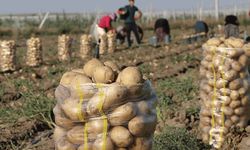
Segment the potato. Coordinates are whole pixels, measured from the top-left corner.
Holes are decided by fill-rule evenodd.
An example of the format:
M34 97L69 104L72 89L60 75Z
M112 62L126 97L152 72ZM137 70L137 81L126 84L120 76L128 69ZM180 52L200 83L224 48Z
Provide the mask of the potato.
M240 116L244 115L247 111L246 108L242 107L241 107L239 108L238 108L234 110L235 114Z
M71 71L73 72L80 73L86 75L86 74L83 69L75 69Z
M60 85L56 88L55 93L55 97L57 101L62 101L66 98L70 97L70 95L71 95L69 90L64 86L62 85Z
M227 80L219 79L216 81L216 88L218 88L219 89L224 87L225 84L225 88L228 84L228 81Z
M97 59L93 59L89 61L84 65L84 67L83 68L85 73L86 73L87 76L91 78L93 75L93 73L95 68L100 66L104 66L104 64L100 61Z
M93 144L92 149L95 150L102 150L103 144L104 144L102 138L103 137L98 137L100 138L97 138ZM106 137L105 145L106 149L107 150L114 150L114 145L109 137Z
M209 126L211 124L211 120L210 117L203 117L201 118L200 119L200 123L204 124L205 126Z
M224 107L224 114L228 116L232 116L234 114L234 110L232 108L228 107Z
M250 88L250 86L249 79L243 79L243 87L246 88L244 89L248 91Z
M128 147L128 150L151 150L152 148L152 141L151 137L135 137L134 140L133 144Z
M121 73L120 82L121 83L125 85L135 85L139 84L143 82L142 75L141 71L136 67L129 67L125 68Z
M127 147L133 143L133 137L131 133L130 134L129 130L122 126L117 126L113 127L110 131L109 134L110 139L111 139L115 146L123 148Z
M230 128L234 125L234 124L231 119L226 119L225 122L225 127Z
M207 134L202 134L202 140L204 143L208 143L209 141L209 135Z
M90 83L91 84L83 84L79 85L79 88L76 86L67 86L67 87L71 94L71 98L74 99L79 99L83 98L84 101L88 101L89 98L93 97L93 96L96 92L97 91L97 87L95 85ZM83 97L80 97L80 96L79 90L82 91L81 92L81 96Z
M213 63L212 62L208 62L207 68L209 71L213 71Z
M216 47L220 45L222 42L220 39L216 38L211 38L213 39L209 39L207 42L207 43L210 47L210 45L215 45Z
M242 64L240 62L234 61L232 63L232 67L235 71L239 72L244 68Z
M235 48L229 43L225 43L225 44L227 47L228 48Z
M219 39L223 42L226 40L225 37L220 37Z
M201 113L200 114L204 117L210 117L211 115L211 109L209 108L203 108L202 110L201 108Z
M237 127L244 128L248 125L248 121L245 121L241 120L240 122L236 124Z
M239 56L243 54L245 52L241 49L232 49L228 51L228 57L230 58L234 58Z
M248 57L247 56L243 54L243 55L240 56L238 60L238 61L243 67L244 68L248 66L249 65L249 61L250 61Z
M208 68L208 64L211 63L205 60L202 60L201 63L202 66L206 68Z
M220 65L218 69L219 72L220 70L220 72L225 74L225 73L231 69L231 65L229 64L225 64L222 66Z
M128 149L124 148L115 147L115 149L113 150L126 150Z
M67 137L64 137L60 138L60 139L56 145L56 149L59 150L77 150L77 146L73 144L70 143L66 138Z
M58 140L64 136L68 135L67 134L67 130L58 126L56 126L54 132L53 136L53 140L54 140L56 144Z
M207 71L206 74L206 78L208 79L212 79L214 75L211 71Z
M112 126L116 126L121 125L125 123L131 119L135 116L137 111L136 107L133 103L129 102L125 104L118 107L109 114L108 119L109 117L109 122Z
M220 98L222 95L218 92L214 93L214 91L213 91L209 93L208 96L209 99L212 100L214 99L214 95L216 95L217 98Z
M221 44L217 47L222 48L227 48L227 45L225 44Z
M241 105L241 101L239 100L233 100L230 104L229 106L234 109L240 107Z
M153 115L140 115L138 116L137 116L130 120L128 124L128 128L131 133L135 136L141 136L141 137L146 135L150 135L150 132L151 134L153 128L156 123L156 117Z
M250 57L250 45L249 44L244 44L246 45L243 45L242 49L243 47L244 51L246 56L249 57Z
M83 144L84 142L84 136L85 126L83 125L77 125L79 126L75 126L70 130L68 131L67 136L67 140L72 143L77 144ZM89 141L93 141L97 138L98 134L96 134L92 131L89 130L92 130L88 128L90 127L90 128L92 127L88 126L87 131L87 135L86 135Z
M231 119L233 123L238 123L240 121L240 117L236 115L234 115L229 118Z
M250 100L248 95L244 96L241 100L241 105L244 106L250 106Z
M225 106L228 106L231 102L232 101L230 97L226 96L221 96L219 99L223 101Z
M205 60L209 62L212 62L213 58L213 55L209 54L205 56Z
M93 143L91 142L87 142L87 148L86 146L87 150L92 150L93 150L92 146L93 148ZM77 150L86 150L85 148L85 144L82 144L82 146L81 144Z
M229 88L232 90L237 90L241 88L243 83L242 84L242 79L238 78L239 79L236 79L230 82L229 84Z
M98 119L100 118L96 119L95 119L88 121L88 132L89 134L98 135L103 133L103 130L105 126L104 127L104 122L107 122L107 129L108 131L110 126L108 122L108 121L104 119Z
M92 78L93 82L98 83L109 84L113 82L115 78L115 74L111 68L107 66L98 66L100 67L96 67L94 70Z
M240 88L238 91L240 95L241 99L242 98L246 96L246 92L248 92L244 89L246 88Z
M219 89L219 90L222 95L226 94L226 96L230 96L231 92L231 90L227 88L223 89L225 88L223 88Z
M215 135L221 132L224 134L222 135L227 135L229 132L228 128L225 127L223 128L219 126L217 126L213 128L212 127L209 133L212 135Z
M233 100L236 100L240 98L240 95L238 91L236 90L231 90L230 98Z
M78 116L78 106L80 102L80 100L69 98L65 99L60 105L62 110L66 116L66 117L72 121L77 122L81 122L80 118ZM83 102L81 106L81 111L80 111L83 118L84 120L87 116L86 109L86 102Z
M104 92L104 96L102 98L103 102L102 109L104 112L105 113L110 111L114 108L121 104L127 97L128 95L128 91L127 87L121 85L119 86L110 86L106 88ZM90 116L100 115L100 114L98 106L99 106L100 98L101 98L99 93L96 93L89 101L87 105L87 111Z
M151 112L150 108L151 109L152 108L148 105L151 105L146 102L148 101L140 101L135 103L137 107L138 113L139 115L150 114Z
M62 127L66 129L72 128L74 126L74 122L66 118L62 113L60 106L58 104L54 107L53 112L55 116L55 123L60 127Z
M202 89L204 92L209 93L212 91L213 91L213 87L208 85L207 83Z
M222 61L223 60L221 56L217 55L214 57L214 59L213 64L215 69L216 69L221 65Z
M121 75L121 74L120 72L117 76L116 82L118 83L122 82L120 81Z
M108 61L104 62L104 65L109 67L115 72L119 73L121 71L119 66L115 63L111 61Z
M224 143L225 139L225 137L223 135L221 138L220 134L217 135L212 137L217 141L220 141L222 143ZM219 147L217 146L218 142L215 144L214 143L214 147Z
M239 77L237 76L239 76L237 71L233 70L229 70L229 71L225 73L224 78L225 76L225 80L229 81L229 82L237 78Z
M238 40L234 40L234 42L233 40L231 44L235 47L233 48L241 48L244 44L244 43Z
M72 72L66 72L62 77L60 81L60 84L65 85L74 85L79 84L92 83L92 81L85 75L80 73Z

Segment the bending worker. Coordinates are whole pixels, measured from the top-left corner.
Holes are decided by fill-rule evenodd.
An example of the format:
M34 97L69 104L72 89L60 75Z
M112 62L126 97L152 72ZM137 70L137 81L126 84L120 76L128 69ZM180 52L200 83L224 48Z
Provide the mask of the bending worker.
M203 21L197 21L194 26L196 34L198 34L204 32L205 33L205 37L206 36L209 30L208 25Z
M239 27L239 22L237 17L233 15L228 15L225 19L225 31L224 29L225 33L227 39L228 38L232 36L232 37L239 38L239 29L238 25Z
M111 13L113 14L103 16L98 24L96 24L94 34L96 40L98 41L99 37L97 36L101 35L105 35L109 30L113 30L111 31L115 32L117 31L112 27L112 21L116 21L117 17L115 13Z
M167 35L169 35L170 38L170 29L169 24L167 19L160 18L162 19L158 19L155 23L154 32L155 30L156 35L159 40L159 42L163 42L164 41L164 37Z
M126 27L124 26L120 26L116 28L117 35L116 38L117 39L121 40L123 43L125 40L126 35L127 37L126 31ZM137 26L137 31L139 35L141 41L143 38L143 34L144 36L142 28L138 25Z
M132 44L130 40L131 32L132 31L134 32L137 42L139 45L140 46L141 41L139 37L139 35L137 31L137 26L135 22L135 20L138 20L142 15L141 11L135 6L134 5L134 0L129 0L129 5L125 6L125 7L128 12L127 11L128 15L128 16L125 20L126 31L127 35L127 39L129 46L129 48L131 48L131 44ZM135 15L136 10L139 14L138 18L137 16L136 18ZM119 12L117 13L121 15L121 11L117 11Z

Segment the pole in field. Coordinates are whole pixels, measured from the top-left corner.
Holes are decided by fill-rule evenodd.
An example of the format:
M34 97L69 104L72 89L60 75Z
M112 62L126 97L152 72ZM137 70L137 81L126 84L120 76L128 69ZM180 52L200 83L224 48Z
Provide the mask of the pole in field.
M47 18L49 14L49 12L47 12L40 25L39 24L39 29L41 29Z
M219 0L215 0L215 14L216 20L219 20Z

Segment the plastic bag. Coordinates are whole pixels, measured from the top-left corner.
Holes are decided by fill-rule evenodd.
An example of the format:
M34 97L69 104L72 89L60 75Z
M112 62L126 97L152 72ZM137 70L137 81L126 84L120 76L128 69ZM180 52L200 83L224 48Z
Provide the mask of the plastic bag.
M203 46L204 54L204 58L201 63L200 74L203 79L200 85L200 94L202 101L202 107L200 113L200 121L199 128L202 134L202 138L203 142L208 142L216 148L220 148L222 144L225 140L225 136L230 132L230 128L234 126L244 128L246 127L250 117L250 99L249 95L250 85L249 74L248 70L249 60L248 49L236 48L224 48L212 46L208 47Z
M41 40L38 38L33 38L33 37L27 41L28 49L27 48L27 53L26 64L29 66L39 66L42 62L42 49Z
M63 34L62 36L58 36L58 57L59 61L69 61L71 57L71 43L72 39L68 36Z
M81 40L80 51L81 58L85 58L86 57L91 56L92 52L92 36L89 34L85 34L81 36Z
M0 71L10 71L8 70L14 71L16 68L16 48L15 41L13 40L7 41L3 40L5 41L0 41Z
M55 115L55 121L57 126L54 132L54 138L56 150L68 149L77 150L83 150L92 149L97 150L101 149L112 150L120 148L135 150L139 149L148 150L152 150L152 138L157 122L157 117L155 109L158 102L158 98L156 94L153 90L149 80L145 80L143 84L137 85L125 86L118 84L107 84L91 83L72 86L60 85L56 88L55 95L57 100L57 104L53 111Z

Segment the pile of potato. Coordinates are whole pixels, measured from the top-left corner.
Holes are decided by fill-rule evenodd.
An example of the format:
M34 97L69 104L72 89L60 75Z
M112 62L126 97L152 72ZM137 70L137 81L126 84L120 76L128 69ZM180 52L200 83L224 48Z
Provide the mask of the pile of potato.
M115 33L111 30L107 33L108 41L108 53L113 53L115 51L116 47L116 33Z
M15 41L13 40L7 41L3 40L5 41L0 41L0 71L10 71L8 70L14 71L16 68L16 50Z
M71 56L71 41L72 41L71 37L68 36L63 34L62 36L58 36L58 57L59 61L69 61Z
M99 47L99 54L101 54L101 55L107 52L107 35L105 34L101 35L99 35L99 39L101 39L101 41Z
M82 34L80 41L81 41L80 48L80 52L81 58L85 58L86 57L91 56L92 52L92 36L89 34L84 34L83 36Z
M27 53L26 64L29 66L39 66L42 62L42 49L41 40L38 38L36 38L32 37L31 39L27 40L28 50L27 48Z
M57 104L53 111L55 115L55 121L57 126L54 132L54 136L55 146L57 150L100 150L105 147L108 150L152 150L152 138L157 122L157 115L155 109L158 102L158 98L152 88L150 81L143 77L141 71L135 67L128 67L121 71L119 67L114 62L108 61L104 63L96 59L92 59L86 63L82 69L73 70L64 74L61 79L60 83L55 92L55 96L57 100Z
M250 100L249 96L250 84L248 68L249 63L250 51L250 44L246 44L243 39L237 39L232 37L226 40L223 36L219 38L213 38L207 41L203 46L204 54L204 58L201 62L200 74L203 79L200 85L200 94L202 101L202 107L200 113L200 121L199 128L202 134L203 141L205 142L209 141L209 143L217 148L219 148L224 141L226 136L229 132L232 127L237 126L245 129L250 118Z

